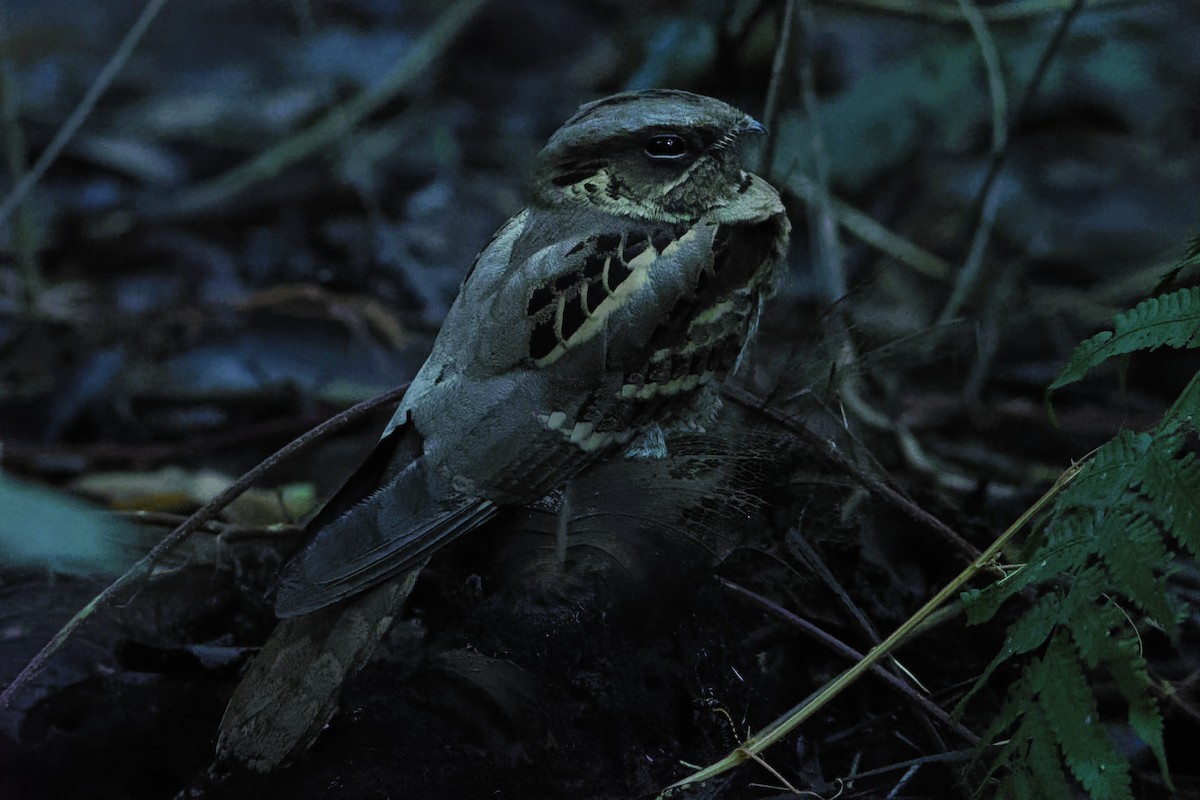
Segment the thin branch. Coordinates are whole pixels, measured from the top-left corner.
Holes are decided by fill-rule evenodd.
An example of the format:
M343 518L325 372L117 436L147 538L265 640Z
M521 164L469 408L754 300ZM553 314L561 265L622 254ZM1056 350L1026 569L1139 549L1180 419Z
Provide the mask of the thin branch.
M973 749L963 749L963 750L944 752L916 758L876 768L855 773L855 779L861 779L885 774L901 770L907 770L914 766L921 766L929 764L962 762L971 760L977 752Z
M957 0L979 46L988 81L989 95L992 105L992 122L993 126L992 145L993 154L1003 150L1007 137L1007 95L998 50L987 23L973 0Z
M932 530L947 544L957 551L965 561L971 562L979 558L979 551L946 524L879 477L862 468L842 452L835 444L816 434L781 411L768 407L760 400L741 388L727 384L722 391L729 398L765 416L795 433L852 477L872 495Z
M768 598L723 578L717 580L726 588L747 598L763 609L801 631L835 653L853 662L864 660L864 655L807 620L784 608ZM870 669L873 674L947 727L953 730L973 746L980 744L980 738L963 724L954 722L947 712L907 682L875 663Z
M0 2L0 115L3 121L6 160L9 174L14 181L20 181L27 171L27 150L19 112L20 101L19 88L9 51L12 39L7 32L7 11ZM41 271L29 206L22 202L16 209L12 237L22 278L17 306L28 312L35 310L42 286Z
M849 233L899 262L907 265L917 272L935 280L945 280L952 272L950 265L940 257L892 231L864 212L830 194L828 198L830 210L840 225ZM794 174L788 178L788 188L807 203L818 203L819 189L813 180L804 175Z
M788 532L787 545L808 564L828 590L832 592L844 609L851 617L863 635L871 645L878 644L881 638L876 628L866 615L855 603L843 586L837 580L816 549L811 545L798 528ZM923 691L928 691L915 675L893 656L889 658L897 676L904 676Z
M131 465L141 469L193 459L199 451L206 455L226 449L244 447L254 442L288 440L309 429L321 419L310 413L299 413L287 417L246 424L226 431L212 432L175 442L138 444L103 442L90 445L67 445L13 441L4 443L0 464L31 472L80 473L102 468Z
M777 116L779 97L784 65L788 62L794 25L795 0L786 0L783 19L775 52L765 102L762 122L769 130L773 126ZM768 140L764 163L768 165L772 163L776 139Z
M973 234L968 259L958 277L952 294L936 320L943 322L955 316L975 288L982 271L983 257L999 201L994 192L996 179L1011 150L1012 137L1008 135L1001 150L993 150L983 182L972 206L973 210L969 217ZM1060 20L1050 40L1045 47L1009 124L1010 129L1024 117L1037 94L1051 62L1059 50L1072 23L1085 4L1085 0L1074 0Z
M955 318L978 283L982 274L988 245L1000 203L1000 195L989 188L984 196L984 200L967 255L958 274L950 297L935 321L935 325L946 324Z
M1007 121L1007 98L997 50L986 23L972 0L959 0L960 7L979 45L987 76L992 108L993 136L991 150L993 157L1003 157L1008 138ZM956 315L982 274L986 252L999 203L998 194L989 191L984 197L983 211L962 269L959 274L952 294L937 321L942 324Z
M801 10L801 22L804 35L801 51L801 84L803 104L811 132L809 144L811 148L815 189L815 203L808 204L810 225L815 234L813 242L815 262L827 300L837 300L846 295L847 289L838 226L833 212L830 191L829 162L823 139L820 102L817 97L813 59L814 34L816 23L810 0L805 0Z
M712 779L744 762L750 753L759 753L777 742L815 714L860 678L902 642L934 611L957 594L963 586L988 566L1015 535L1035 518L1079 473L1086 462L1081 462L1064 472L1053 486L1029 508L974 561L970 564L882 642L874 647L857 662L811 697L789 711L722 759L676 782L664 790L660 797L683 787Z
M192 531L214 534L223 541L232 541L256 538L276 539L297 536L303 532L303 527L295 524L279 523L268 525L251 526L210 520ZM188 519L182 515L168 512L141 510L115 511L116 516L128 522L150 527L175 528L185 523Z
M457 36L489 0L460 0L443 12L380 80L341 105L332 109L313 125L227 172L189 190L170 211L176 213L204 210L227 201L259 182L274 176L293 164L337 143L364 119L412 85L455 40Z
M0 205L0 227L4 224L15 209L21 204L68 143L78 131L126 62L167 0L148 0L141 13L101 71L90 86L77 107L63 124L29 171L18 181L13 189Z
M817 0L820 4L842 7L848 6L889 15L899 15L926 19L937 22L958 24L966 22L961 11L945 3L916 3L911 0ZM1017 23L1052 14L1066 9L1074 0L1013 0L1003 4L990 6L980 9L982 17L991 23ZM1090 0L1087 4L1090 9L1113 9L1136 6L1140 4L1137 0Z
M124 574L95 597L70 619L33 658L13 681L0 695L0 708L6 708L15 696L41 671L47 661L57 653L79 626L97 611L112 605L125 589L139 585L147 579L158 564L192 533L210 521L226 506L243 493L265 473L303 448L346 426L378 407L397 402L408 388L407 384L360 403L338 414L289 443L249 471L195 512L153 548Z

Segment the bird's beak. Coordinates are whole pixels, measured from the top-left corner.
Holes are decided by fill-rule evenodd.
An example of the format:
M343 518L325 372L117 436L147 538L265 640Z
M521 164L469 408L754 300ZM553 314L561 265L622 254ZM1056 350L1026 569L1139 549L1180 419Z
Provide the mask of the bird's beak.
M747 116L743 119L740 132L750 133L762 135L766 135L768 132L766 126L751 117Z

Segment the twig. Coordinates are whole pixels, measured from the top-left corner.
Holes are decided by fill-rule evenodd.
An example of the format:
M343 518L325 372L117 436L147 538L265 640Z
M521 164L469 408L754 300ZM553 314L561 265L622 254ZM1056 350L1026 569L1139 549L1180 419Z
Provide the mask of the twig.
M762 123L769 129L772 128L777 117L779 97L784 64L788 61L794 25L795 0L786 0L784 7L784 14L774 55L764 108ZM768 140L764 161L768 166L772 163L777 137Z
M689 785L708 780L729 770L745 761L748 753L759 753L777 742L824 707L893 650L936 609L959 592L965 584L992 562L1017 532L1036 517L1079 473L1086 462L1081 462L1064 472L1056 483L1028 509L975 560L882 642L873 648L861 659L809 699L791 710L744 743L740 747L717 762L678 781L665 789L661 796Z
M938 256L890 230L867 214L832 195L828 195L829 207L837 221L845 230L862 241L927 277L937 280L945 280L953 271L949 264ZM819 189L813 180L801 174L793 174L788 179L788 188L808 203L817 203L819 195Z
M753 760L776 779L787 791L795 795L801 795L801 792L797 789L773 767L758 754L747 752L747 757ZM805 792L811 796L820 797L813 793Z
M973 292L983 272L984 261L995 219L1000 203L999 194L989 189L984 196L984 202L975 228L967 255L958 274L950 297L935 321L935 325L946 324L955 318L971 293Z
M945 542L961 554L966 561L971 562L979 558L979 551L951 528L912 500L877 476L862 468L830 442L810 430L779 410L765 406L762 402L743 389L727 384L722 390L725 395L793 431L846 472L874 496L918 522L929 527Z
M736 43L743 40L751 26L758 18L760 13L770 0L755 0L749 3L726 3L726 30L730 40Z
M856 663L865 657L861 653L807 620L782 607L773 601L733 582L718 577L718 581L726 588L745 597L773 615L793 626L837 654ZM877 664L871 667L872 673L946 726L954 731L973 746L980 744L979 736L963 725L954 721L946 711L908 683Z
M788 532L787 543L810 567L821 581L835 596L844 609L852 618L862 634L874 644L881 638L872 622L854 602L845 589L837 580L816 549L807 540L798 528Z
M994 157L1003 154L1007 143L1007 98L997 49L984 19L972 0L958 0L961 9L979 45L988 80L989 94L992 104L993 135L991 152ZM984 196L983 211L962 269L957 279L952 295L938 319L939 323L947 322L957 313L982 274L986 252L1000 199L996 193L990 192Z
M989 93L992 103L992 120L993 124L992 153L993 157L1001 156L1005 149L1008 135L1007 126L1007 98L997 50L986 23L973 0L958 0L961 9L978 43L988 79ZM957 313L982 274L984 261L996 212L999 204L997 194L988 192L984 197L983 211L962 269L958 277L950 299L939 316L938 323L945 323Z
M911 765L905 772L885 797L885 800L895 800L901 790L907 785L920 769L921 765Z
M98 610L112 605L123 590L144 581L169 552L181 543L193 532L210 521L227 505L244 492L266 472L299 450L354 421L378 407L398 401L408 388L407 384L360 403L334 416L286 445L249 471L195 512L153 548L124 574L95 597L70 619L33 658L13 681L0 695L0 708L6 708L18 692L39 673L47 661L59 651L78 627Z
M982 185L972 205L973 210L969 217L972 221L972 243L967 260L956 281L955 289L936 320L942 323L955 316L975 287L982 272L983 256L999 200L993 191L997 177L1011 150L1012 137L1008 136L1000 150L993 150ZM1050 40L1045 47L1009 124L1010 129L1023 118L1037 93L1054 56L1058 51L1073 20L1083 8L1084 0L1073 0L1071 6L1065 11Z
M1003 150L1007 137L1007 95L998 50L985 20L973 0L958 0L961 9L979 46L988 81L989 95L992 105L992 122L993 126L992 149L994 153Z
M0 114L3 118L6 158L9 174L13 181L21 181L27 166L27 153L25 140L19 117L20 96L9 49L12 38L8 33L7 11L0 1ZM18 306L28 313L35 309L42 285L41 270L28 206L23 203L16 208L12 237L22 278Z
M4 224L17 206L23 202L33 188L79 129L132 53L167 0L148 0L141 13L88 89L80 103L60 128L29 171L18 181L13 189L0 205L0 227Z
M851 617L865 638L873 645L878 643L881 637L873 624L848 594L821 557L819 552L811 545L798 528L788 532L787 543L808 564L828 590L832 592L844 609ZM923 691L928 691L915 675L894 657L890 657L891 664L897 675L903 675Z
M812 53L816 20L809 0L805 0L800 13L804 36L801 57L801 79L802 99L811 132L809 145L812 153L816 201L807 205L811 230L816 232L813 242L815 262L827 299L838 300L847 293L847 289L838 228L832 207L830 191L829 161L824 144L820 104L817 97Z
M303 527L299 525L282 523L258 526L250 526L223 522L216 520L210 520L193 530L213 534L223 541L229 541L256 538L284 538L298 535L303 532ZM141 510L116 511L115 515L128 522L152 527L174 528L186 522L187 518L182 515L168 512Z
M854 778L859 779L877 776L900 770L907 770L914 766L920 766L938 763L950 763L967 761L974 757L976 751L972 749L963 749L963 750L944 752L916 758L856 773Z
M911 0L816 0L823 5L849 6L890 15L900 15L922 18L945 23L962 23L966 21L960 11L944 3L916 3ZM1014 0L1005 4L989 6L980 10L982 17L992 23L1011 23L1025 21L1064 10L1074 0ZM1122 6L1134 6L1138 4L1135 0L1090 0L1087 5L1091 8L1116 8Z
M381 79L340 106L332 109L313 125L229 171L190 189L169 212L181 213L203 210L227 201L256 183L277 175L287 167L337 142L364 119L411 85L449 46L489 0L460 0L444 11Z

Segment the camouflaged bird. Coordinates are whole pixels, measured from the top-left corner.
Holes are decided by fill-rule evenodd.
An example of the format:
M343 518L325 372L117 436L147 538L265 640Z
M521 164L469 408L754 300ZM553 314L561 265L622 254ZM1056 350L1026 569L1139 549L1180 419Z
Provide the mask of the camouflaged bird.
M737 365L775 282L786 250L789 226L777 191L742 166L741 147L748 136L765 132L757 121L721 101L681 91L654 90L621 94L584 105L553 135L535 163L531 205L505 224L472 265L424 365L417 374L373 456L311 526L317 532L285 569L275 607L281 618L304 614L350 597L416 566L437 549L484 523L500 506L536 502L597 460L628 450L662 454L663 430L701 426L717 412L720 382Z

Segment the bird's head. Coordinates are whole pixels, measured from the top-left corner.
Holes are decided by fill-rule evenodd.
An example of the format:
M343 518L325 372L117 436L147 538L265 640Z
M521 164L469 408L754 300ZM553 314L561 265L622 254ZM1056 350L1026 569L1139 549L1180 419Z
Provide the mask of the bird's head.
M547 205L580 205L627 217L672 222L693 221L712 209L726 204L749 184L750 178L743 169L741 147L748 135L765 133L764 127L750 116L721 101L683 91L662 89L619 94L582 106L551 138L539 155L534 175L534 192L538 201Z

